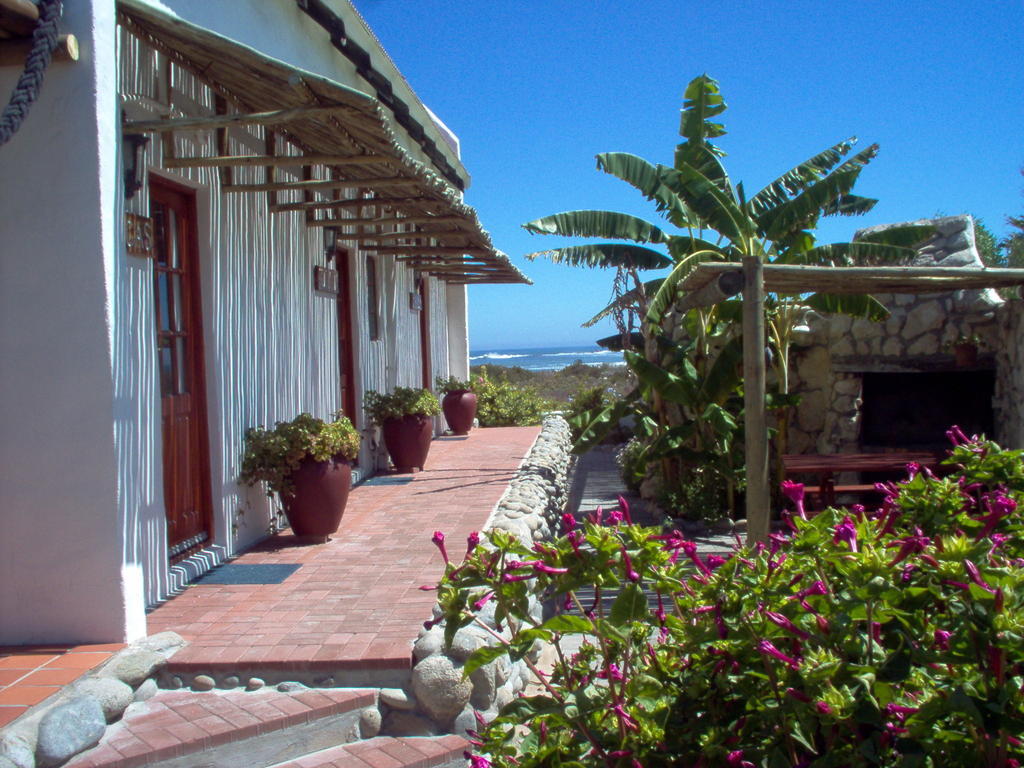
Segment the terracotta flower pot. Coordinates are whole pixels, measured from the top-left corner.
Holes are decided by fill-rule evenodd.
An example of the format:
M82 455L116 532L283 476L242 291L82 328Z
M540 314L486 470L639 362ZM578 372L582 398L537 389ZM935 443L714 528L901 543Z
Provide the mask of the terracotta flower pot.
M393 463L398 473L410 473L418 469L423 469L433 434L433 424L431 418L423 414L411 414L399 419L389 419L382 424L384 442Z
M956 344L953 348L954 356L956 366L962 368L975 366L977 362L978 350L977 346L971 343Z
M468 390L454 390L447 393L442 400L442 407L446 421L455 435L467 435L471 428L476 414L477 398L475 394Z
M327 541L339 527L351 488L352 468L349 461L339 456L326 461L317 461L309 457L303 460L298 468L290 474L295 490L295 494L282 500L287 518L293 534L304 541L321 543Z

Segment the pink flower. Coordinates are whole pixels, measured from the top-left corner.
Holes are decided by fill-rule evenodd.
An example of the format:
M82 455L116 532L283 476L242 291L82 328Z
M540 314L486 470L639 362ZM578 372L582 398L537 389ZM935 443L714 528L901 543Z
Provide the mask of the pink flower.
M952 635L952 633L946 630L940 629L936 629L934 633L934 642L936 647L940 650L949 650L950 639Z
M437 546L440 551L445 563L449 563L449 559L445 547L445 538L444 533L438 530L433 533L432 542Z
M780 627L802 639L806 639L810 637L808 633L798 627L787 617L779 613L771 611L764 611L764 615L775 624Z
M760 640L757 645L757 650L762 653L784 663L794 669L799 669L799 662L798 660L784 654L780 651L769 640Z
M470 768L491 768L491 762L485 757L472 754L467 751L463 753L465 758L470 761Z
M603 520L604 513L602 507L598 506L592 513L587 516L587 521L595 525L601 525Z
M575 529L577 524L575 517L570 513L564 513L561 518L562 527L563 533L567 534Z
M597 674L597 677L601 679L607 679L616 682L620 682L624 679L624 675L615 663L610 663L606 670L602 671Z
M560 574L568 573L569 569L567 568L557 567L551 566L541 561L537 561L533 563L533 567L536 572L555 575Z
M621 704L615 704L611 709L623 727L629 730L638 730L639 727L634 718L633 718L626 712Z
M843 541L849 545L851 552L858 552L857 539L857 533L855 525L851 517L847 514L834 530L833 544Z
M622 512L617 509L613 509L607 513L607 523L610 525L617 525L623 521L624 519Z
M618 497L619 510L628 524L633 525L630 513L629 505L625 498L620 494Z
M479 533L474 531L470 533L467 539L467 545L466 556L470 555L480 543L480 538Z
M636 582L640 581L640 576L634 568L631 559L623 546L621 551L626 571L627 578L631 581Z
M946 436L954 446L959 446L973 441L965 435L960 427L954 424L950 429L946 431Z
M893 547L899 546L898 554L887 564L891 567L897 564L912 554L923 552L931 542L930 538L923 535L920 527L914 527L915 534L893 542L886 546Z
M473 609L478 612L492 599L494 595L494 591L489 591L482 597L473 603Z
M826 715L830 715L834 714L834 712L830 705L826 702L820 700L815 703L816 710L821 714Z
M804 504L804 484L798 483L788 480L784 480L781 485L782 493L795 505L796 511L796 515L802 519L806 519Z
M743 759L743 750L735 750L727 754L727 764L730 766L739 766L739 768L755 768L755 765L751 762Z

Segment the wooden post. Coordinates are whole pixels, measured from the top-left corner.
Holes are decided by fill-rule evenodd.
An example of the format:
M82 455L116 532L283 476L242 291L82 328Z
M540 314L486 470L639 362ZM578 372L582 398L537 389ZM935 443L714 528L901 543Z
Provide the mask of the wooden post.
M766 380L763 264L759 258L746 256L742 258L744 279L743 298L743 348L745 427L745 458L747 478L746 507L747 529L747 545L768 541L770 512L767 426L765 408Z

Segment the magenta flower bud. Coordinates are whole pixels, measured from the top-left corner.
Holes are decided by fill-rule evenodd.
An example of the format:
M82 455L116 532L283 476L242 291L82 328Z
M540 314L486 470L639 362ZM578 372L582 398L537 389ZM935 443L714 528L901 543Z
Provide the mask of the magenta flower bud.
M464 751L465 758L470 761L470 768L491 768L491 762L485 757L478 755L474 755Z
M785 690L785 692L788 696L804 703L809 703L813 700L806 693L790 687Z
M736 751L729 752L727 756L727 765L732 766L737 766L740 768L756 768L752 762L743 759L743 750L734 750Z
M533 563L533 568L535 572L555 575L560 574L568 573L569 568L555 567L539 561Z
M562 529L563 533L567 534L575 529L577 525L575 517L570 513L564 513L561 518Z
M851 552L855 553L858 551L857 540L857 533L855 525L851 517L847 514L843 519L834 529L833 543L836 544L842 541L848 544Z
M479 611L492 599L494 595L494 591L489 591L482 597L473 603L473 608L475 611Z
M834 711L827 702L819 700L815 704L816 709L820 714L827 715L833 715Z
M621 495L619 495L617 500L618 500L619 509L626 522L631 525L633 524L631 518L629 505L625 498Z
M886 546L893 547L898 546L899 549L896 555L887 565L891 567L901 562L911 555L923 552L931 543L931 539L923 535L920 527L915 527L915 534L891 543Z
M638 730L638 726L635 720L626 712L621 704L615 704L611 709L623 727L629 730Z
M621 551L626 571L627 578L631 581L636 582L640 581L640 576L633 567L632 562L625 548L622 546Z
M816 613L815 618L820 632L824 634L830 634L830 625L826 617Z
M470 533L467 539L467 545L466 556L470 555L480 543L480 538L479 533L474 531Z
M781 628L803 639L807 639L811 636L805 631L796 626L789 618L779 613L771 611L764 611L764 616Z
M722 565L727 562L728 558L718 555L712 554L707 556L706 563L709 569L713 571Z
M781 652L774 644L767 640L760 640L757 645L757 650L762 653L775 659L795 669L799 669L799 661Z
M608 525L617 525L623 521L624 519L622 512L616 509L610 510L607 515L607 521Z
M567 538L576 553L579 554L579 548L585 539L585 534L581 531L577 529L569 532Z
M434 591L439 588L435 585L422 585L417 588L421 591Z
M603 517L604 514L601 506L598 506L594 512L587 516L587 520L594 525L598 526L602 525Z
M949 650L950 639L952 635L952 633L946 630L940 629L936 629L934 633L934 642L936 647L941 650Z
M531 573L527 574L517 574L505 573L502 577L501 581L504 583L510 583L528 580L535 578L535 574Z
M445 537L442 531L435 531L432 537L432 541L438 548L446 564L450 563L445 547Z
M805 493L803 484L794 482L789 480L784 480L781 485L782 492L794 505L796 509L795 514L802 519L806 519L804 504L804 499Z
M946 431L946 436L954 446L959 446L971 442L963 432L959 426L953 425L950 429Z

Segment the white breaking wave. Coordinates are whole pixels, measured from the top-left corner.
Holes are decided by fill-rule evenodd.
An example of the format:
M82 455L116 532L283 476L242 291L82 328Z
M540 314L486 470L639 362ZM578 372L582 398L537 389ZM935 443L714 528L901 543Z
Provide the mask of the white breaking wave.
M490 353L470 357L471 360L486 359L510 359L528 357L526 354L512 354Z
M594 350L590 351L567 352L547 353L539 355L543 357L552 357L571 356L578 357L583 356L617 354L619 353L609 350Z

